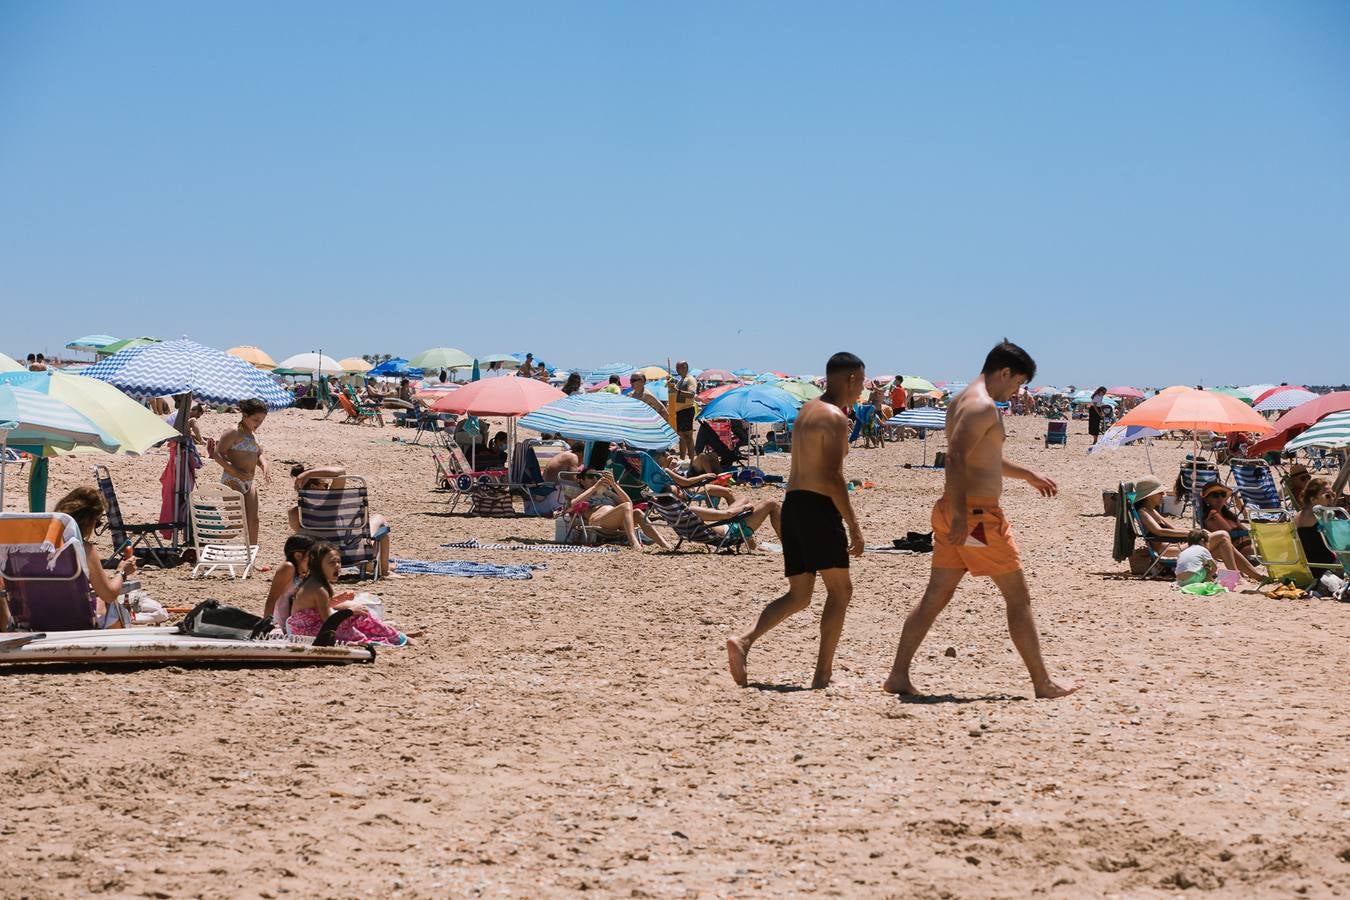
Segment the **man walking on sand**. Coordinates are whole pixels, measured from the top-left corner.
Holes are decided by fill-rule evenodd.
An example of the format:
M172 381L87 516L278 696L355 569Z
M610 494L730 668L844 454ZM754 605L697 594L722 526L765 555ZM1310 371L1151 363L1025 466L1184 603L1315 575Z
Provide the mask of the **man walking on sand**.
M906 619L893 668L883 687L886 692L910 695L917 693L910 678L911 661L933 623L948 603L965 573L991 577L1005 598L1010 635L1031 676L1036 698L1058 698L1076 691L1079 685L1066 686L1052 679L1043 661L1028 591L1011 531L998 504L1004 476L1024 480L1046 498L1057 495L1057 485L1050 479L1011 462L1003 456L1004 433L1001 416L994 402L1008 400L1035 375L1036 365L1025 350L1005 340L990 350L980 375L955 397L945 416L948 441L944 494L933 508L934 549L930 579L922 600Z
M738 686L747 685L746 658L754 642L785 619L809 606L817 572L825 582L827 596L820 625L821 639L812 688L824 688L831 682L833 655L840 636L852 590L849 574L849 557L863 554L863 537L851 504L842 468L852 424L844 410L859 396L865 379L864 363L852 353L835 353L826 364L826 392L801 406L793 430L791 469L781 513L781 533L788 592L765 607L753 629L742 636L729 638L726 643L731 674Z

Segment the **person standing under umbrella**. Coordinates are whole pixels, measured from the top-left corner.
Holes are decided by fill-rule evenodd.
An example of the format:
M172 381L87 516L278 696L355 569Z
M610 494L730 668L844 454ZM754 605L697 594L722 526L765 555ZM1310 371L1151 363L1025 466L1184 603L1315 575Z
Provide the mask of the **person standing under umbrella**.
M259 528L257 475L260 471L264 480L270 480L262 447L257 443L256 433L268 414L267 404L257 399L246 399L239 404L241 418L237 427L225 433L215 447L213 458L223 469L220 483L243 493L247 532L250 546L258 543Z
M1102 425L1106 408L1105 400L1107 391L1105 387L1101 385L1091 396L1088 413L1088 430L1092 445L1096 443L1102 431Z

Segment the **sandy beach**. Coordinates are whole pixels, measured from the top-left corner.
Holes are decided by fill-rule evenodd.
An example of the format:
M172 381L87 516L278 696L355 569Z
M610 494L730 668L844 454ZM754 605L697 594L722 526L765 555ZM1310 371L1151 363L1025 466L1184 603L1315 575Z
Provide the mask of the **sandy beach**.
M750 655L750 689L733 686L722 643L783 589L782 557L768 552L721 557L696 550L575 554L442 549L446 541L552 538L550 520L468 518L435 491L429 450L391 441L412 431L351 427L289 409L270 416L259 434L275 472L262 494L262 558L279 562L293 462L341 464L371 481L372 509L392 521L395 557L541 565L527 581L416 576L375 585L390 619L415 635L409 648L381 652L374 664L331 668L138 667L4 672L1 881L8 896L438 896L485 895L716 896L817 894L902 897L1171 896L1191 889L1229 897L1350 894L1350 733L1345 720L1350 607L1327 601L1272 601L1252 591L1207 599L1179 596L1166 582L1126 579L1110 555L1112 520L1102 515L1102 490L1146 471L1143 447L1088 458L1084 423L1074 422L1068 449L1042 447L1044 419L1010 418L1009 455L1057 479L1061 496L1045 501L1021 483L1007 483L1004 506L1017 533L1051 670L1086 686L1064 701L1035 701L991 582L967 580L919 653L914 678L932 696L906 701L880 693L906 613L925 586L928 555L869 554L854 562L855 593L828 690L809 691L821 601L772 633ZM853 495L869 545L925 530L942 472L919 468L919 442L851 452L846 472L876 484ZM82 456L52 460L52 502L107 463L129 520L157 516L162 452L140 459ZM141 575L151 595L173 606L215 597L260 612L269 578L189 580L184 567ZM1155 471L1170 482L1185 448L1160 442L1151 450ZM235 419L210 413L202 431L218 437ZM764 464L785 475L785 455Z

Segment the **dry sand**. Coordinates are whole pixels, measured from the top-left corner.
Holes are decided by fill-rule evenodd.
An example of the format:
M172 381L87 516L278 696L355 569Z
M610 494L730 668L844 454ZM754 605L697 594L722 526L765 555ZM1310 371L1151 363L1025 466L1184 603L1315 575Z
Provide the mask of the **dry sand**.
M750 658L752 689L735 689L725 669L724 636L743 628L783 586L780 555L637 554L579 555L440 550L442 541L551 537L552 522L448 516L427 451L389 441L404 430L347 427L296 409L270 416L260 436L281 476L289 460L342 464L373 479L374 509L392 519L397 556L546 564L531 581L415 577L378 585L390 619L421 634L407 650L382 652L375 664L337 668L149 667L5 673L1 881L8 896L184 896L558 894L587 890L629 896L834 893L923 897L1169 895L1188 888L1231 896L1350 893L1350 808L1346 694L1350 607L1328 602L1275 602L1254 594L1183 599L1164 583L1110 579L1111 520L1102 516L1101 489L1144 469L1142 448L1089 459L1079 422L1067 450L1042 448L1043 420L1011 419L1010 453L1059 480L1061 497L1044 501L1011 482L1004 501L1021 545L1051 670L1087 684L1066 701L1037 701L1006 633L1001 600L987 581L967 581L916 659L916 682L937 696L910 703L880 693L905 613L923 590L928 556L868 555L854 565L855 592L829 690L809 691L820 602L760 642ZM878 484L854 496L869 544L925 529L941 473L899 467L919 460L918 442L850 454L848 471ZM182 569L142 577L157 599L180 604L214 596L260 611L268 580L190 582ZM128 518L156 515L163 455L111 462ZM279 558L290 484L280 476L263 491L263 547L270 562ZM92 456L53 461L52 498L87 479ZM1160 444L1152 454L1159 472L1174 472L1182 448ZM233 420L210 414L203 430L218 436Z

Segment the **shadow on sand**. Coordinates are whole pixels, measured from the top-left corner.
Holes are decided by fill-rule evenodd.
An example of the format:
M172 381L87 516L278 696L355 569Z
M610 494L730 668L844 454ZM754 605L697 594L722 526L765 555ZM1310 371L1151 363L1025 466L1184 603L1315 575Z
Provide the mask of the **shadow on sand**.
M902 703L923 705L984 703L1018 701L1023 701L1029 699L1022 696L1003 694L964 697L951 694L930 694L928 695L896 695L896 700Z

